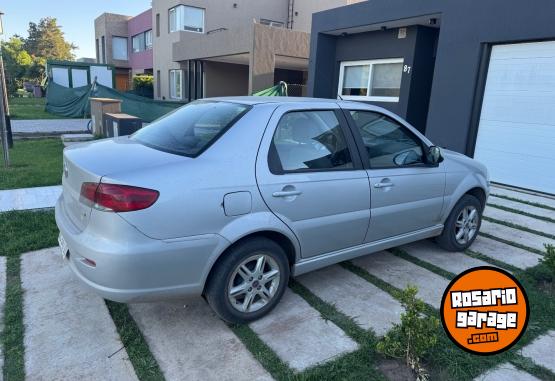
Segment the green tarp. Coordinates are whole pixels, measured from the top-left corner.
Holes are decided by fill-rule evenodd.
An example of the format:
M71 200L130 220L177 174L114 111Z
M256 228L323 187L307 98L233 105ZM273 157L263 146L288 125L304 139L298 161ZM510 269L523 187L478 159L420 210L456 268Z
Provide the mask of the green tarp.
M145 122L151 122L160 117L181 106L185 103L158 101L154 100L129 93L123 93L114 89L98 84L91 85L75 88L67 88L49 80L46 95L46 111L56 115L75 118L82 118L90 116L90 102L89 98L93 97L118 99L122 100L122 112L141 118ZM271 88L252 94L258 96L287 96L287 84L281 81L279 84Z
M89 98L93 97L118 99L122 100L122 112L141 118L145 122L150 122L185 104L183 103L158 101L132 94L120 92L114 89L109 88L99 84L90 85L77 88L67 88L57 84L50 80L47 87L46 102L46 111L61 116L77 118L88 117L90 114L90 103Z
M267 89L259 91L259 92L252 94L255 96L287 96L287 85L286 83L282 81L277 85Z

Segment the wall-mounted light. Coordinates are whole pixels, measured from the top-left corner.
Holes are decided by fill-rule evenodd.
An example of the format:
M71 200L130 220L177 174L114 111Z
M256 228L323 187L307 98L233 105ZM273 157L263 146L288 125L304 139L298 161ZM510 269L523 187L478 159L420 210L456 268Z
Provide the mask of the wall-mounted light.
M380 30L381 29L383 31L387 30L387 27L385 26L381 26Z
M342 33L341 34L342 37L347 37L348 35L348 33L346 32L344 32Z
M437 18L430 18L429 23L429 25L436 25L437 23Z
M237 8L238 6L238 4L237 3L233 3L233 8Z

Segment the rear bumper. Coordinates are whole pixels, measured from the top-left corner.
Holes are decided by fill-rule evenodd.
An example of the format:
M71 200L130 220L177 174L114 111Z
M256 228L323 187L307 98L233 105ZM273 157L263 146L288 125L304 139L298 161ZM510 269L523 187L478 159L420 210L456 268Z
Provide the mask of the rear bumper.
M208 273L219 255L229 243L217 233L172 240L158 240L147 237L115 213L109 213L93 210L89 223L83 231L79 231L67 216L62 200L63 194L55 207L56 223L69 248L68 264L79 280L104 298L119 302L145 302L201 295ZM93 260L96 266L92 266L83 259Z

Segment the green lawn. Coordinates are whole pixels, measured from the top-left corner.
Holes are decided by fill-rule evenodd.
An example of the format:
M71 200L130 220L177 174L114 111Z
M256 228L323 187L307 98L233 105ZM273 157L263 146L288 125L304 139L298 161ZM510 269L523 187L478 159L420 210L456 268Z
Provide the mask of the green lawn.
M5 168L2 160L0 157L0 190L30 187L56 185L61 184L62 164L62 157L63 145L60 139L22 140L16 140L13 147L10 151L10 155L11 167Z
M57 242L58 231L54 217L54 211L50 210L48 211L15 211L0 213L0 242L3 242L0 246L0 256L17 257L22 253L41 249L56 246Z
M45 111L46 98L9 98L10 115L12 119L63 119L64 117L57 115L52 114Z

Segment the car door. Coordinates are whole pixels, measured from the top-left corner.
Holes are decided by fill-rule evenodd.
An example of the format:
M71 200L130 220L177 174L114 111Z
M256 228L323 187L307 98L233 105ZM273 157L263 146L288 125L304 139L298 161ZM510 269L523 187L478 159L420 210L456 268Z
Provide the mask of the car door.
M365 242L370 242L386 239L439 225L443 206L446 176L443 164L429 165L425 153L429 145L411 128L392 115L373 110L353 107L348 109L345 113L360 148L361 157L368 174L371 192L371 215L369 227Z
M336 103L332 102L307 103L301 107L292 105L283 105L277 108L269 122L259 152L256 172L258 185L264 201L274 214L287 224L299 239L302 257L307 258L362 244L368 229L370 210L370 193L367 174L363 167L344 115Z

